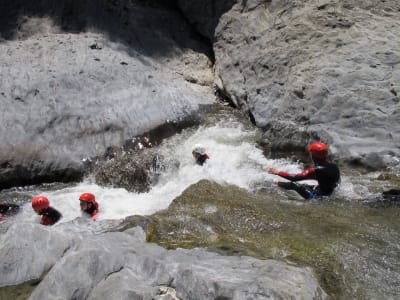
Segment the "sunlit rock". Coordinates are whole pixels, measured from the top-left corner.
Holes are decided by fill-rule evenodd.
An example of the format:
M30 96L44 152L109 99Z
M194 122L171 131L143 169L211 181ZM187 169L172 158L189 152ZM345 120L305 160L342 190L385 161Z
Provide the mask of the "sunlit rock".
M349 161L362 157L360 163L379 168L397 163L400 156L400 100L398 91L400 51L398 45L400 41L399 33L400 2L396 0L384 1L262 1L240 1L221 17L215 32L214 40L216 83L236 105L250 111L257 126L265 129L264 140L267 149L274 151L285 145L298 147L298 141L319 139L331 143L332 154ZM381 157L377 164L368 158L373 155ZM295 126L276 126L284 122ZM292 132L288 134L289 127Z
M271 260L261 260L244 256L224 256L199 249L195 250L166 250L154 244L143 243L130 234L118 232L92 235L75 234L75 239L70 238L72 234L37 225L16 224L14 230L26 233L25 240L12 239L8 234L4 236L2 247L0 251L2 278L1 286L45 276L30 296L30 300L63 299L131 299L135 297L150 299L167 292L179 299L242 299L247 298L254 299L262 294L271 299L327 299L326 295L317 282L308 268L300 268ZM9 235L15 232L9 230Z

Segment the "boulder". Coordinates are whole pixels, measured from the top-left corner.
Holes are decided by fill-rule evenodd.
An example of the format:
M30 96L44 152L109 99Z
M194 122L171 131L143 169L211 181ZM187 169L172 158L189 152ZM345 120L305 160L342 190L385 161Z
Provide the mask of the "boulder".
M202 112L214 103L211 87L212 81L211 65L207 52L209 48L191 36L191 29L179 14L167 7L159 5L149 5L140 1L109 1L101 2L64 0L54 6L52 1L43 1L33 4L28 1L4 1L0 14L0 34L3 38L0 43L0 97L2 116L0 155L0 163L3 167L0 176L0 188L49 181L80 179L83 172L81 160L85 158L100 155L110 146L121 146L128 140L169 122L183 119Z
M139 229L129 229L129 233L117 232L92 235L77 233L71 239L71 233L66 233L59 227L46 227L39 225L16 224L3 238L0 253L0 267L2 274L0 287L44 276L29 299L130 299L134 298L147 299L161 299L162 295L176 296L177 299L328 299L325 293L319 286L310 269L291 266L274 260L261 260L244 256L225 256L200 249L190 250L166 250L156 245L143 242L143 232ZM25 232L24 239L12 238L12 234Z
M399 30L400 2L395 0L382 2L376 1L268 1L251 0L239 2L229 11L222 15L215 31L214 43L215 61L215 82L237 106L250 111L257 126L264 128L264 141L266 148L272 151L286 145L305 148L306 143L320 139L329 143L333 154L342 159L350 161L357 160L362 164L375 169L399 163L400 149L400 105L399 81L400 71ZM377 164L375 157L380 157Z

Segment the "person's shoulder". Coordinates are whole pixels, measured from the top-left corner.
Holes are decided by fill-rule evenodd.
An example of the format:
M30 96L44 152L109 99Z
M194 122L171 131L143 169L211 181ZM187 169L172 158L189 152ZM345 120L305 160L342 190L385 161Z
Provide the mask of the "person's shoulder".
M54 215L58 215L61 216L61 214L58 210L53 207L49 207L48 210L49 213Z

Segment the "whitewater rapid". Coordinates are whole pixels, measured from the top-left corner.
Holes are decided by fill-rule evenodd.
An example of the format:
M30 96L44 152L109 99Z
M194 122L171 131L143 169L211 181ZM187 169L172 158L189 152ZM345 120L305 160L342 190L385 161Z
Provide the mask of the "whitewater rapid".
M79 195L85 192L91 192L95 195L100 207L100 213L99 220L114 219L121 219L131 215L149 215L160 210L167 208L172 201L191 185L203 179L214 181L221 184L231 184L249 190L260 184L271 184L276 177L267 173L268 167L274 166L290 172L296 172L300 170L298 165L287 160L273 160L265 158L261 149L257 148L256 138L258 133L256 129L244 125L233 117L211 125L188 129L164 141L159 148L159 153L164 159L165 168L155 184L148 193L133 193L121 188L102 187L96 184L89 178L78 184L55 190L42 189L38 188L32 191L32 197L41 194L49 198L51 205L62 213L63 217L59 223L67 222L82 216L79 207ZM205 147L210 158L202 167L196 164L191 154L193 146L199 143ZM18 217L21 221L38 222L39 218L30 207L30 203L26 203Z
M43 195L49 198L51 205L62 213L63 217L58 224L69 222L78 218L82 217L79 207L79 195L88 192L94 193L101 209L98 220L119 220L132 215L149 215L168 207L171 202L192 184L204 179L222 184L231 184L247 190L253 191L261 187L274 188L273 183L278 177L267 173L268 168L273 166L291 173L300 172L304 166L288 159L269 159L264 156L262 150L257 147L257 139L261 134L255 127L246 125L235 117L225 115L222 120L213 122L194 128L187 129L176 135L163 141L159 147L159 153L163 160L164 168L156 182L147 193L133 193L121 188L103 187L96 184L93 179L87 178L78 184L56 189L52 189L45 186L38 186L29 191L32 198L38 195ZM191 153L195 144L200 144L205 147L210 158L203 166L196 165ZM29 202L22 206L22 211L15 217L21 222L40 222L40 217L33 212ZM341 189L343 193L347 194L351 192L352 186L343 184Z

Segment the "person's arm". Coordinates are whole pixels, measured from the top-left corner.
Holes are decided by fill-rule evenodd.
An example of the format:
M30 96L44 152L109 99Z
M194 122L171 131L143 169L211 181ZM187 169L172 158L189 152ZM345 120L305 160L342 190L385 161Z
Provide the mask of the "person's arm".
M297 181L311 179L316 179L315 170L314 168L310 168L300 173L296 174L291 174L284 171L279 171L278 169L274 168L269 168L268 171L271 174L277 175L283 178L287 179L291 181Z

